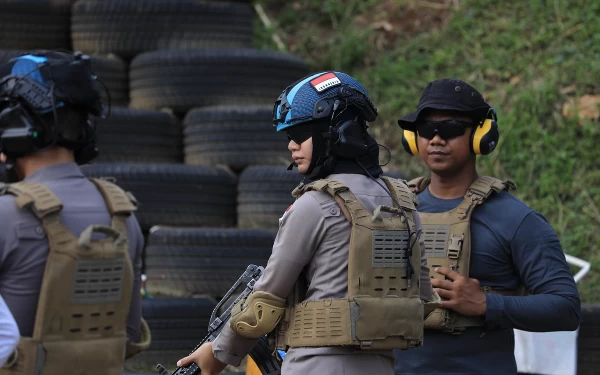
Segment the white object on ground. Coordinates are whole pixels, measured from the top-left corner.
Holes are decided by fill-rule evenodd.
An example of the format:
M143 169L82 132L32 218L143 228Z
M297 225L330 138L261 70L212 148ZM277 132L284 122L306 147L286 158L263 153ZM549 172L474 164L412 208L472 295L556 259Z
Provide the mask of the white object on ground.
M531 373L547 375L576 375L577 361L577 342L578 330L574 331L542 332L528 332L515 329L515 356L518 371L522 373ZM574 278L575 282L580 281L589 271L590 267L590 263L581 259L565 254L566 259L569 264L580 267L580 270L575 274Z

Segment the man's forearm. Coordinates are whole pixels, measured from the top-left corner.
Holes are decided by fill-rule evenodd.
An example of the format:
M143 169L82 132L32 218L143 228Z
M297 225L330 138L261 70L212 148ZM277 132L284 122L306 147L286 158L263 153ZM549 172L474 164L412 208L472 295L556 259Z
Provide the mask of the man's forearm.
M541 294L525 296L508 296L486 293L487 300L486 321L506 327L535 332L554 331L569 331L577 329L579 325L580 305L578 296L546 294Z

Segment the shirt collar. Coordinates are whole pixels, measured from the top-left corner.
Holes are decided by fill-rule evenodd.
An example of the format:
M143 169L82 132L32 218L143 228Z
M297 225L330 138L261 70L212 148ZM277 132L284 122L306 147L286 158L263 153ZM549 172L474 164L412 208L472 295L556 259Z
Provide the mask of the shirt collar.
M25 178L24 181L29 182L33 182L40 183L48 181L69 178L80 178L84 177L79 167L76 163L64 163L56 164L44 167L39 169Z

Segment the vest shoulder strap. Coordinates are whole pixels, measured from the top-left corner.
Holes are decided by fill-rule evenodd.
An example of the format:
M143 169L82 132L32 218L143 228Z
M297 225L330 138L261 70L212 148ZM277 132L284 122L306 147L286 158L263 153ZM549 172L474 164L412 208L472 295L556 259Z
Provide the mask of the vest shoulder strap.
M111 216L118 215L127 215L137 210L137 202L131 193L126 192L118 186L104 179L96 178L90 178L90 181L93 182L101 193L106 203Z
M430 178L426 177L418 177L416 178L411 180L407 182L408 187L414 194L418 194L422 192L427 187L430 182Z
M298 198L306 192L312 190L322 192L328 194L333 197L338 204L347 220L352 223L352 214L361 211L368 212L357 199L355 196L346 185L339 181L330 179L322 179L311 183L298 186L293 193L294 197Z
M322 179L315 181L308 184L304 184L299 186L294 190L292 194L297 198L308 191L314 190L327 193L333 196L342 192L350 191L348 187L341 182L335 180L327 179Z
M484 200L488 198L494 192L498 193L503 191L507 191L516 190L516 184L510 180L505 180L503 181L493 177L487 176L481 176L476 180L472 183L468 190L467 195L471 195L474 194L480 196Z
M517 188L516 184L510 180L502 180L492 177L486 176L482 176L473 182L468 191L487 199L493 192L509 191L514 190ZM427 177L417 177L417 178L410 180L407 184L409 188L413 193L417 194L423 191L429 184L431 180Z
M402 208L413 211L418 207L418 199L415 193L413 193L405 181L391 178L386 176L379 177L384 181L387 187L390 191L394 198Z
M5 184L0 184L0 194L4 194L9 193L16 196L16 203L20 209L30 208L35 215L40 220L51 214L56 213L61 211L63 207L62 203L58 197L47 187L39 183L25 182L17 182L19 183Z
M461 219L470 217L474 208L482 204L494 193L498 193L504 191L516 190L516 184L509 180L500 180L493 177L485 176L481 176L474 181L468 189L463 201L457 206L456 211L458 215Z

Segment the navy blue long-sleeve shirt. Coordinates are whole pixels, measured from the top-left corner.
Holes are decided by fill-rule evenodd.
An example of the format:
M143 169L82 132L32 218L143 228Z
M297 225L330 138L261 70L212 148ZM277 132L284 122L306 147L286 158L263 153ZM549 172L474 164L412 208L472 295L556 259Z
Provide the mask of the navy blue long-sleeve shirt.
M415 374L482 374L499 375L516 374L517 370L514 356L514 329L539 332L575 330L579 325L580 303L578 292L556 234L543 216L533 210L509 193L503 192L491 197L473 212L471 220L471 249L470 277L478 279L482 286L489 286L493 289L515 289L523 283L530 294L526 296L508 296L486 293L486 322L496 324L500 329L469 328L461 334L456 335L430 330L425 331L424 347L404 351L396 351L396 375ZM440 199L432 196L427 188L419 196L419 212L436 213L449 211L458 206L462 199Z

